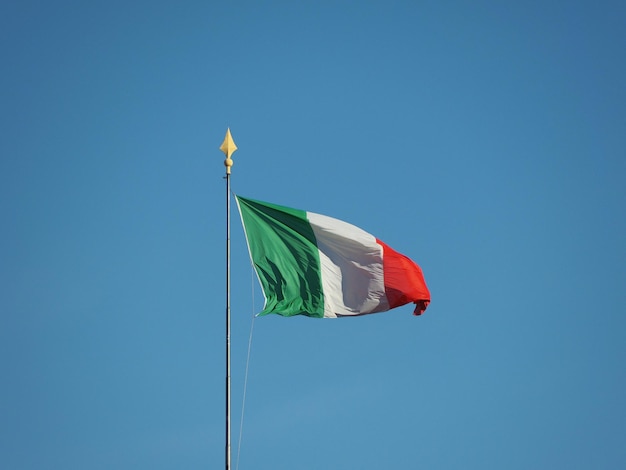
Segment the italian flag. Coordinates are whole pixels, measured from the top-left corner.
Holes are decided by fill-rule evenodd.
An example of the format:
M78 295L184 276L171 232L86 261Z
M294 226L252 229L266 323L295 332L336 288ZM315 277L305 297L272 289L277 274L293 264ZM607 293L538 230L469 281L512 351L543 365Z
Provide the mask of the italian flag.
M250 254L265 297L265 307L259 315L274 313L284 316L305 315L312 317L331 318L362 315L381 312L412 302L416 304L414 315L422 315L430 301L430 294L419 266L407 257L395 251L372 235L349 223L326 216L273 204L236 196Z

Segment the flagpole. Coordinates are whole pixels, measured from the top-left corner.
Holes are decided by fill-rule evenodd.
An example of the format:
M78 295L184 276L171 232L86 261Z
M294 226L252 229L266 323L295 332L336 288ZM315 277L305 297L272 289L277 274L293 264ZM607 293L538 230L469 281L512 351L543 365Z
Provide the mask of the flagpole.
M226 169L226 173L225 177L226 181L226 385L225 393L226 397L225 409L226 413L225 441L226 439L225 452L225 469L230 470L231 466L231 448L230 397L231 393L230 360L230 199L230 180L231 168L233 164L232 155L237 149L230 132L228 128L225 138L220 148L225 155L224 165Z

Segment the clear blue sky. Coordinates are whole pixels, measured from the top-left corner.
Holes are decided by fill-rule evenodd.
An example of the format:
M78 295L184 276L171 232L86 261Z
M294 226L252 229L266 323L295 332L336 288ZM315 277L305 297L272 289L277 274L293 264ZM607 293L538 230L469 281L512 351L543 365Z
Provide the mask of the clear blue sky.
M10 470L223 469L224 435L224 156L218 149L229 125L239 149L234 155L233 190L241 195L338 217L364 228L422 265L433 298L423 317L413 317L411 306L363 318L331 320L269 316L255 320L239 469L556 469L614 469L626 467L626 143L626 7L624 2L273 1L139 1L39 2L24 0L0 5L0 419L0 468ZM246 355L252 315L262 309L262 295L252 273L238 215L233 210L233 465L236 460Z

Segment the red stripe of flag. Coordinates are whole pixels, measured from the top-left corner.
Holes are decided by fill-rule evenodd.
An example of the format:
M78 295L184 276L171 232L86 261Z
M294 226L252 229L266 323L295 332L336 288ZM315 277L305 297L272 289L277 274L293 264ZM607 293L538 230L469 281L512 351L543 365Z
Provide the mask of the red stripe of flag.
M421 268L409 258L397 252L381 241L377 239L377 243L383 247L383 264L385 292L391 309L412 302L416 304L414 315L421 315L426 309L430 301L430 293L426 285Z

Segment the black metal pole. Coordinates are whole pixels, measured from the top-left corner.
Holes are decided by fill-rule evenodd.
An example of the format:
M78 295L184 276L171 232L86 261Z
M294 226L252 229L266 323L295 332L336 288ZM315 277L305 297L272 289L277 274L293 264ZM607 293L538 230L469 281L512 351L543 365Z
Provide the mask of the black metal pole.
M231 406L230 401L231 390L230 363L230 198L230 167L227 165L226 184L226 200L227 222L226 247L226 432L225 465L226 470L230 470L231 462L231 435L230 410Z
M230 251L230 203L231 199L230 190L230 175L233 162L231 156L237 149L230 132L230 129L228 129L223 143L220 148L226 156L224 163L226 170L226 253L226 385L225 389L226 401L225 405L226 411L226 427L225 432L226 436L225 455L225 469L230 470L231 466L231 421L230 417L231 405L231 369L230 346Z

